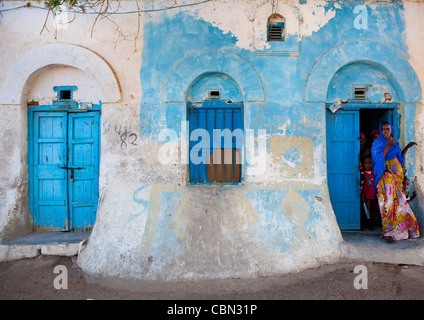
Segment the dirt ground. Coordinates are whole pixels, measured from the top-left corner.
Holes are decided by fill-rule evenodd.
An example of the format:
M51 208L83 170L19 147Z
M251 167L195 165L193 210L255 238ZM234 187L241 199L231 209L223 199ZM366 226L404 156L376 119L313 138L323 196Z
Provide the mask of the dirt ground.
M343 300L396 299L415 300L424 298L424 267L408 265L396 265L377 263L342 263L335 265L329 265L303 271L298 273L252 279L232 279L174 283L163 283L140 281L119 281L115 279L103 279L88 277L77 265L74 257L40 256L36 258L0 263L0 300L84 300L88 299L101 300L260 300L285 300L289 299L300 300ZM65 266L67 271L67 289L55 289L55 282L63 285L63 272L53 273L56 265ZM359 284L367 285L367 289L355 289L355 279L360 275L362 280ZM356 265L362 265L366 267L366 272L354 272ZM60 274L62 283L57 278Z

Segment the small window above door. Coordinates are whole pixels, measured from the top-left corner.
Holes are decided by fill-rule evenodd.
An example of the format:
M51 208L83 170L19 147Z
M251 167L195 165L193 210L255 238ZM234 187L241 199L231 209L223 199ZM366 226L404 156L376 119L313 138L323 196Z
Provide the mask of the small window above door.
M72 101L73 99L73 92L78 90L77 86L56 86L53 88L56 93L57 91L57 101L59 102L63 102Z
M267 41L285 41L285 18L278 14L273 14L268 18L267 27Z
M368 98L367 94L368 88L372 85L364 84L354 84L353 87L353 99L356 100L368 100Z
M209 93L209 99L212 100L219 100L220 98L220 91L216 90L210 90Z

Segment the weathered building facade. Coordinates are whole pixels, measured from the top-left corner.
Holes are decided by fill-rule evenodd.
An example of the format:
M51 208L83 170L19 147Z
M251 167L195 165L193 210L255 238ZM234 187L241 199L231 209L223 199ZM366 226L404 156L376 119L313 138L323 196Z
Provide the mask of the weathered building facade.
M4 241L35 230L92 230L88 244L78 257L79 265L89 273L133 278L173 280L265 275L293 271L337 261L340 257L341 229L360 229L358 152L360 131L367 135L384 120L392 121L401 147L410 141L417 141L417 147L408 151L405 167L419 195L412 205L421 226L423 220L423 111L422 84L424 80L424 4L416 1L248 1L212 0L203 1L123 1L106 16L69 11L63 23L46 18L47 11L18 1L3 1L1 10L0 132L1 136L0 235ZM215 145L214 129L220 134L237 132L221 145Z

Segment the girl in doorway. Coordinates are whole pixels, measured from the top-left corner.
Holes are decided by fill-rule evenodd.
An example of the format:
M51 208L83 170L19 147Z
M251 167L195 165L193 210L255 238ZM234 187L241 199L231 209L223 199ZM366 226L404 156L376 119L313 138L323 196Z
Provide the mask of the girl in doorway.
M408 202L408 203L413 200L416 196L416 192L415 189L410 197L408 191L410 182L408 178L406 177L405 176L403 183L403 190L405 194L406 198L406 199Z
M373 230L373 226L378 219L380 215L379 208L377 200L375 193L374 182L374 175L372 159L370 156L364 157L362 162L363 170L361 173L361 199L364 206L365 212L370 212L367 216L368 229Z

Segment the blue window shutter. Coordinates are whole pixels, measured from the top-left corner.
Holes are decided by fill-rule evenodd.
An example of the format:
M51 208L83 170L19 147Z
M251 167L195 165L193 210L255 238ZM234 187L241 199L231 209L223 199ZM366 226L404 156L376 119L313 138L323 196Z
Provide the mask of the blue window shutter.
M269 22L267 26L267 41L285 41L284 37L284 33L285 23L283 22L275 22L273 23Z
M225 101L216 100L212 101L204 101L200 106L188 103L189 137L192 138L192 132L197 129L204 129L209 135L210 142L207 151L199 148L201 137L196 141L189 141L189 153L190 159L189 166L190 184L220 183L239 183L241 180L241 164L236 162L236 156L241 154L240 150L236 150L236 148L241 149L243 141L240 141L237 146L235 137L227 141L222 137L214 137L214 129L222 131L227 128L232 134L235 129L243 130L242 107L242 103L228 103ZM196 163L190 155L200 155L201 163ZM226 155L227 159L231 159L231 163L224 164L224 152ZM215 148L218 144L220 146L219 150ZM214 145L214 139L217 140Z

